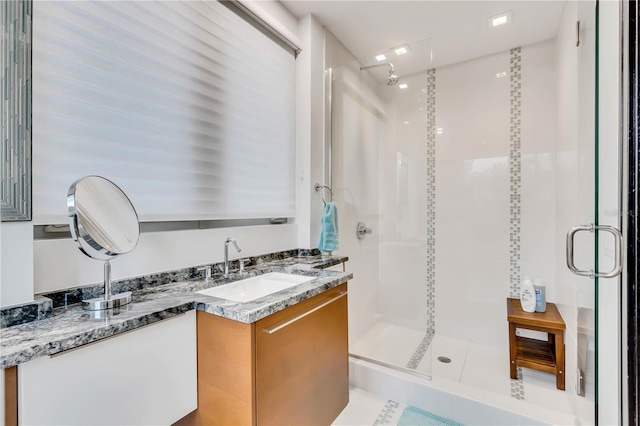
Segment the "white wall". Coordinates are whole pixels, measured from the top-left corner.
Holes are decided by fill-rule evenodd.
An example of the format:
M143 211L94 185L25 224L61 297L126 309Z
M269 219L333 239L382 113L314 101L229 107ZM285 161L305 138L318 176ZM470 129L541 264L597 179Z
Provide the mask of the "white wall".
M303 248L313 248L317 247L320 230L320 222L322 211L321 193L313 189L315 183L323 183L324 115L324 40L323 27L314 16L308 15L300 20L299 33L304 47L296 62L297 78L297 107L296 130L297 141L296 150L296 222L298 226L298 247Z
M208 263L223 261L224 243L227 237L235 238L243 251L237 254L233 248L229 248L229 259L235 259L295 248L297 244L297 224L271 226L253 226L228 228L149 233L141 234L138 246L130 253L111 261L112 267L112 279L114 280ZM40 240L35 242L35 292L40 293L82 285L87 285L102 282L103 272L103 263L83 255L72 239L62 240Z
M0 306L4 307L33 301L34 289L33 278L34 274L33 255L33 230L31 222L3 222L0 227Z

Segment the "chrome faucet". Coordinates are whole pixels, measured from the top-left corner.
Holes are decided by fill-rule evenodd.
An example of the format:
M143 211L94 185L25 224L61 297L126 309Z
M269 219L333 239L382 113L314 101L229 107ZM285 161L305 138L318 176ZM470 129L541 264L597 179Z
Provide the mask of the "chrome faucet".
M229 268L228 249L229 243L233 243L234 246L238 253L242 251L235 240L231 238L227 238L224 245L224 277L227 278L229 274Z

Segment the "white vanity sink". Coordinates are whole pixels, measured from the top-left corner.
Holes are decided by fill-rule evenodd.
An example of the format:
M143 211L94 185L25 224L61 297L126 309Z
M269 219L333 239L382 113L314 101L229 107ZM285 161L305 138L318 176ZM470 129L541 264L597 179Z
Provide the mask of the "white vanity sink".
M249 302L308 281L315 279L315 277L273 272L210 288L196 292L198 293L238 302Z

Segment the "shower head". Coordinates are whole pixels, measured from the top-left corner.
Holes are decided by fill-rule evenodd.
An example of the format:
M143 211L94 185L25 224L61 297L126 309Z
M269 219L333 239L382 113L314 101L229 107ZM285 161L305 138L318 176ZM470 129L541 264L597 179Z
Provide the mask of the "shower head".
M360 67L360 71L376 67L385 66L389 66L390 70L389 71L389 75L387 78L387 85L391 86L397 84L399 80L399 76L395 74L395 69L392 63L380 63L382 64L377 64L368 66Z
M387 85L391 86L397 84L399 80L399 77L395 74L393 70L389 70L389 75L387 79Z

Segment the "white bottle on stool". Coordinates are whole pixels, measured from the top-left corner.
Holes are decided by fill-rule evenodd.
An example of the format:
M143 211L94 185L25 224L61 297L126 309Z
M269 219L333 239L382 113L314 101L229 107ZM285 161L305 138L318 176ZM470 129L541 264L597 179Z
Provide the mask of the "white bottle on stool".
M533 313L531 312L535 312L536 306L536 298L535 289L529 278L525 276L522 285L520 297L520 300L523 311Z

